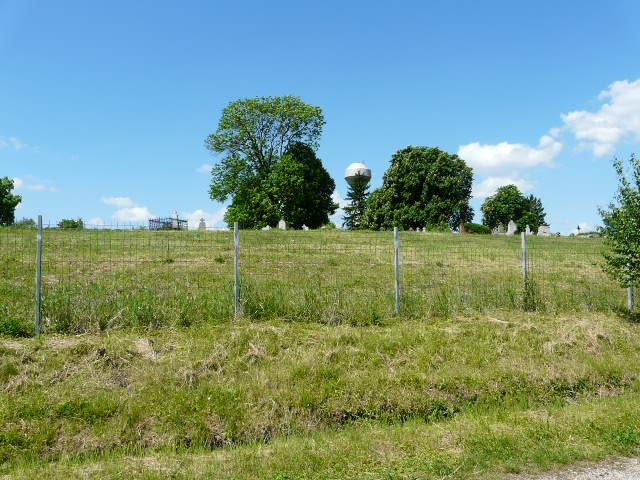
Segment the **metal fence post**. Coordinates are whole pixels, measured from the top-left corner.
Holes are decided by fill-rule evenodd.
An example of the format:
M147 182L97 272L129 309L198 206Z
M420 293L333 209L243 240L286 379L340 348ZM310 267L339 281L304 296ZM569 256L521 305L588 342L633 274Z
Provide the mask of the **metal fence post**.
M634 290L632 286L628 286L630 287L627 287L627 308L629 312L633 312L634 310Z
M36 335L41 334L41 312L42 290L42 234L43 230L42 219L42 215L38 215L37 230L36 266L36 294L35 317L35 331Z
M397 225L394 229L394 243L395 265L395 311L396 315L400 315L400 303L401 299L400 284L400 243Z
M237 317L240 315L240 284L239 261L239 231L238 222L234 222L234 316Z
M523 280L524 294L524 309L527 310L529 309L529 289L528 274L529 266L528 261L527 238L526 232L521 232L521 243L522 257L521 261L522 269Z

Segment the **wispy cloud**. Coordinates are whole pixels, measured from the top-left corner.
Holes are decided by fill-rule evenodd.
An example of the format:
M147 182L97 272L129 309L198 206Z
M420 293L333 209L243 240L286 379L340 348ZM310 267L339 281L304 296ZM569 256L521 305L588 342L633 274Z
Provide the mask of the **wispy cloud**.
M29 145L23 141L15 137L4 137L0 136L0 149L7 148L12 148L16 150L21 150L28 147Z
M16 190L23 189L21 190L36 191L45 191L55 193L59 191L57 187L46 182L37 181L25 180L21 178L14 178L14 186Z

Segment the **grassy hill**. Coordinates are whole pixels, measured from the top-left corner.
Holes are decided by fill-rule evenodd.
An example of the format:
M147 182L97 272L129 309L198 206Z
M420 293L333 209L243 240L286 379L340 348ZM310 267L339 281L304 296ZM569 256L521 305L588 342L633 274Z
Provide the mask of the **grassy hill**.
M394 316L393 243L389 232L241 232L242 318L232 320L233 243L230 232L46 231L44 258L46 335L29 338L33 304L33 232L2 230L0 234L0 297L5 333L0 340L0 475L16 478L242 478L246 479L359 478L502 478L509 473L535 471L578 460L637 454L640 446L640 398L639 394L640 327L620 312L625 293L605 277L600 268L602 243L597 239L534 238L529 241L532 308L524 312L519 238L402 233L402 315Z

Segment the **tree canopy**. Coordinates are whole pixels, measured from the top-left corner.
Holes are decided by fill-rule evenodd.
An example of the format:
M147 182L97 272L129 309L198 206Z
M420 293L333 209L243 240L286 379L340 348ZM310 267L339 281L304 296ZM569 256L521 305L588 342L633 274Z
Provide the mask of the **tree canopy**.
M316 150L325 121L321 109L303 102L300 98L293 96L252 98L233 101L224 108L216 132L206 137L205 146L211 151L225 156L213 167L210 195L213 200L224 201L256 178L266 178L277 161L293 143L301 142Z
M383 185L370 195L363 224L366 229L387 229L397 226L403 229L441 226L445 225L454 229L458 228L460 223L469 222L473 217L473 212L469 204L472 182L472 171L460 157L435 148L410 146L396 152L392 157L390 166L383 176Z
M524 196L516 185L507 185L499 188L494 195L487 198L482 205L481 210L483 214L483 224L490 228L495 228L501 225L506 226L511 219L517 224L520 231L524 231L528 224L532 230L537 230L539 226L545 224L545 213L540 199L532 195Z
M335 211L329 199L335 185L315 154L325 121L320 108L303 102L300 98L292 96L251 98L234 101L224 108L217 130L206 139L205 144L208 149L223 156L213 167L209 196L214 200L224 201L231 197L232 201L224 217L229 224L237 220L242 228L258 228L268 225L275 225L281 217L295 226L305 224L311 227ZM332 189L327 196L327 187Z
M15 218L15 209L22 200L21 196L13 194L14 184L14 180L8 177L0 178L0 225L5 226L14 224Z
M640 286L640 159L632 154L629 161L631 169L631 175L626 175L624 162L619 159L614 159L614 167L617 174L619 186L614 200L607 209L601 209L600 213L604 225L600 230L609 249L604 255L606 262L605 270L624 287Z
M319 228L329 222L329 215L334 214L338 206L332 199L332 195L335 189L335 183L312 148L305 144L299 142L291 145L283 156L276 164L270 177L273 190L277 199L281 217L294 228L301 228L304 224L310 228Z

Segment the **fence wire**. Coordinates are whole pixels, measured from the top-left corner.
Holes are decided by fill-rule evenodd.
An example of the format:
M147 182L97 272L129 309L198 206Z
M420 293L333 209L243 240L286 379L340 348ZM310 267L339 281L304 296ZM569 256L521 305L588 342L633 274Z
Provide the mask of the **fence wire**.
M202 321L226 321L234 316L234 232L222 230L149 230L132 226L104 226L74 230L45 226L43 233L42 314L45 331L84 332L131 326L145 327L187 325ZM527 237L528 277L524 283L520 237L400 232L400 264L401 312L406 315L446 315L460 312L524 308L541 311L606 311L625 307L625 292L602 271L602 241L597 239ZM395 312L394 240L392 232L294 231L241 231L240 236L240 304L243 315L257 319L275 317L294 320L334 323L371 324ZM27 330L34 314L35 290L36 229L4 228L0 230L0 333L15 335Z

